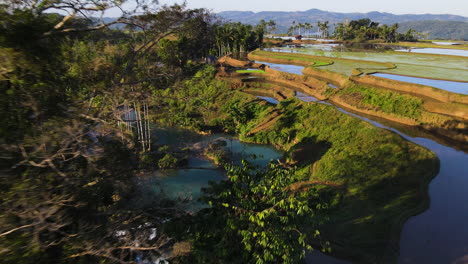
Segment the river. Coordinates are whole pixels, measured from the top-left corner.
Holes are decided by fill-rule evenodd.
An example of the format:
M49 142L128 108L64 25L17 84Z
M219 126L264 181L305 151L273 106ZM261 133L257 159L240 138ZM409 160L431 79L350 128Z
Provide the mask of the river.
M425 147L436 153L440 160L440 171L430 184L429 189L430 200L431 200L429 209L422 213L409 219L405 224L401 234L399 263L405 264L414 263L468 263L468 230L466 226L468 219L468 154L453 147L443 145L423 136L410 136L400 129L401 125L387 125L391 122L383 124L372 117L365 117L359 114L353 113L337 107L340 111L359 118L379 127L387 129L399 134L406 139L417 144ZM307 256L307 262L324 264L341 263L345 262L318 253L314 253ZM283 69L288 72L289 65L273 64L269 63L277 69Z

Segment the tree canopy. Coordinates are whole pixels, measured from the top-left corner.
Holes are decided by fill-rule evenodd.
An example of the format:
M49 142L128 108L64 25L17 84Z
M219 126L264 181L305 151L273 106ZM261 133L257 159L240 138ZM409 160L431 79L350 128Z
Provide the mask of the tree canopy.
M158 196L149 205L136 202L134 176L142 161L141 151L145 149L147 119L152 91L168 87L186 74L187 65L164 60L158 52L163 39L174 35L179 39L190 38L198 47L186 57L199 58L210 51L203 39L206 28L199 26L210 23L210 15L205 10L189 10L182 6L145 6L142 0L133 12L125 11L117 21L127 23L126 32L107 29L110 24L94 18L96 13L102 13L111 8L121 7L126 1L2 1L0 15L0 115L3 122L0 133L2 175L0 179L0 240L2 260L8 263L62 263L131 262L140 254L160 255L159 249L172 240L163 234L151 239L148 233L154 228L160 228L165 218L177 216L180 212L175 203ZM125 126L124 117L128 109L133 109L139 121L136 126Z
M410 28L406 33L402 34L397 32L399 25L396 23L390 26L386 25L381 25L377 22L372 21L367 18L364 19L354 20L336 24L335 27L334 34L333 32L334 37L340 40L351 40L360 42L364 41L380 39L386 42L409 41L416 41L418 33Z
M177 203L161 195L155 197L149 202L140 202L135 185L135 173L144 168L147 157L152 156L149 123L151 112L157 112L156 91L171 88L197 72L206 56L254 50L261 45L264 29L238 23L221 23L205 9L187 9L184 5L160 6L153 1L139 1L129 9L127 5L130 1L112 0L92 1L82 0L30 0L26 1L4 0L0 2L0 113L2 124L0 130L0 162L1 166L0 187L0 255L5 263L130 263L145 257L159 257L167 247L174 246L174 239L162 231L166 220L184 215ZM122 10L120 17L113 21L103 20L103 15L110 9ZM108 28L115 23L126 24L122 31ZM161 148L156 154L166 157L165 150ZM155 230L159 230L157 236L149 235ZM165 162L158 162L164 168Z
M305 256L306 252L312 251L311 240L327 249L327 243L320 240L320 232L316 229L326 221L325 210L328 205L326 190L322 187L314 187L304 190L297 190L290 186L299 180L294 170L282 168L279 164L271 164L264 170L254 169L248 162L244 162L242 167L227 167L228 180L213 184L205 190L206 195L203 199L212 206L198 213L190 228L195 230L191 231L189 237L193 242L193 254L189 259L198 263L217 263L221 262L238 263L299 263ZM313 233L313 237L307 234Z

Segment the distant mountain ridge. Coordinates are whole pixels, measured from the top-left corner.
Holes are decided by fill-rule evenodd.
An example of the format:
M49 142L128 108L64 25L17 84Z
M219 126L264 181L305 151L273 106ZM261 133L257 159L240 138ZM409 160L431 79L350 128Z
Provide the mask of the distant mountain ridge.
M468 17L446 14L410 14L398 15L382 12L354 13L342 13L325 11L317 9L309 9L311 10L290 12L276 11L264 11L260 12L242 11L226 11L218 13L218 16L226 20L234 22L240 22L255 25L262 19L268 21L273 20L277 23L278 33L285 33L294 20L298 23L313 23L316 30L316 21L329 21L330 25L333 26L333 24L342 22L346 19L353 20L364 18L368 18L381 24L389 24L422 21L456 21L465 22L468 28Z
M427 21L416 21L406 22L399 24L399 29L398 31L403 33L409 29L413 29L419 32L425 33L429 34L429 39L439 39L462 40L468 40L468 22L452 21L429 20Z
M299 22L322 21L327 20L331 23L341 22L345 19L353 20L363 18L370 18L371 20L386 24L428 20L459 21L468 22L468 17L446 14L411 14L397 15L389 13L375 11L366 13L342 13L325 11L317 9L311 9L304 11L295 11L291 12L277 11L264 11L260 12L242 11L225 11L218 13L219 17L237 22L242 22L251 24L256 23L261 19L268 20L272 19L278 22L293 21Z

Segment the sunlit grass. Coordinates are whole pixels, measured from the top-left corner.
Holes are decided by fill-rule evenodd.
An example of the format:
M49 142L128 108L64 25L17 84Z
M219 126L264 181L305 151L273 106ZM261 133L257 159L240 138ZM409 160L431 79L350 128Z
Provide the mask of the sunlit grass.
M464 50L468 50L468 46L467 44L455 45L444 45L432 43L422 42L399 42L392 45L395 45L405 47L409 47L428 48L438 48L449 49ZM449 42L459 42L457 41L446 41ZM436 41L439 42L445 42L443 41Z
M256 73L265 74L266 72L262 70L238 70L235 72L240 73Z
M272 56L272 58L284 59L291 60L305 61L313 63L313 66L321 66L333 64L330 62L318 61L313 59L302 57L283 56Z

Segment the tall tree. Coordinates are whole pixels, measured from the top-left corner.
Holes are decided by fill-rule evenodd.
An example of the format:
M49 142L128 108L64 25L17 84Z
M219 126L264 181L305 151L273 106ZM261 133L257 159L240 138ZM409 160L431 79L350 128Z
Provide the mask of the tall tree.
M174 204L156 196L155 203L143 204L133 201L133 170L138 168L138 152L148 146L148 103L151 99L153 89L169 87L181 73L181 69L167 67L168 63L160 58L158 51L159 43L170 35L192 40L200 48L187 57L203 56L211 46L205 47L201 38L208 16L204 10L187 10L182 6L160 7L156 13L150 13L158 7L140 6L138 16L125 12L118 21L131 25L125 33L103 30L111 24L85 18L84 15L101 14L111 7L120 7L123 1L3 1L0 7L0 84L0 114L4 123L0 131L2 176L0 180L0 255L5 263L66 263L131 262L140 254L161 255L160 249L171 240L162 233L150 240L148 232L153 228L161 229L163 219L176 215L178 211ZM120 129L119 124L131 121L137 142L136 147L131 135ZM50 13L55 9L69 14L64 16ZM133 113L130 121L123 117L129 115L129 108Z
M277 26L275 21L274 20L270 20L268 23L268 25L269 31L268 29L267 33L272 34L274 34L275 33L277 28L275 27Z
M309 36L310 36L311 32L310 31L313 27L310 23L306 22L304 25L304 28L306 32L305 34Z

